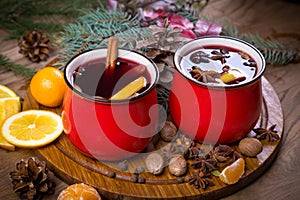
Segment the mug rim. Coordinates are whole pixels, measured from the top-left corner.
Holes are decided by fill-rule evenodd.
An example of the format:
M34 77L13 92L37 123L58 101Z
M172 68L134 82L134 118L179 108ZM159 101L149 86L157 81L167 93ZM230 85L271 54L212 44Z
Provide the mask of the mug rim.
M177 48L174 55L173 59L173 63L175 67L176 70L185 78L189 81L191 81L196 84L202 86L209 88L236 88L251 84L261 78L266 68L266 62L264 57L262 54L256 47L249 43L241 39L236 38L229 36L201 36L203 37L196 38L184 43ZM248 46L255 51L259 57L262 63L261 64L261 68L259 72L250 80L246 82L237 84L229 85L209 84L204 83L196 80L191 77L189 77L185 74L184 74L180 68L180 63L176 64L176 58L181 56L183 55L178 55L183 48L187 45L191 43L195 42L199 40L204 40L207 39L227 39L235 41L243 44ZM226 44L223 44L219 46L226 46Z
M129 102L142 98L151 92L156 86L158 82L159 78L159 74L158 69L155 63L148 57L139 52L132 50L123 48L119 48L117 49L125 52L127 52L125 51L132 53L137 54L143 57L148 60L151 65L152 67L153 65L154 73L153 81L150 86L150 87L137 96L133 96L128 98L117 100L112 100L95 97L92 96L80 91L70 83L69 79L67 76L67 69L70 64L77 58L82 55L93 51L108 49L106 47L102 47L100 48L90 49L82 52L72 57L66 64L64 68L64 79L68 87L77 94L87 100L89 100L95 102L112 104L114 103Z

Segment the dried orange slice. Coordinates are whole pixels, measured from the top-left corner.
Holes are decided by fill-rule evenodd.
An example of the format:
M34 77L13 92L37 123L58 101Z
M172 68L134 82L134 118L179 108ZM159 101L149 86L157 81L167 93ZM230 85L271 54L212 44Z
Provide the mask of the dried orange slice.
M139 91L141 89L146 85L146 79L144 77L140 77L135 80L131 82L128 84L118 92L109 99L112 100L118 100L127 98L131 96L135 93Z
M227 184L232 184L237 183L244 173L245 169L245 162L243 158L240 158L234 162L230 165L223 169L219 177L221 181Z
M11 116L3 122L2 131L3 137L10 143L16 146L26 148L34 148L43 146L55 140L62 133L63 129L62 120L60 116L52 112L43 110L30 110L26 111L20 112Z
M75 184L71 185L62 191L59 195L57 199L58 200L97 200L101 200L101 198L99 194L96 189L88 185L83 183L78 183L80 184Z

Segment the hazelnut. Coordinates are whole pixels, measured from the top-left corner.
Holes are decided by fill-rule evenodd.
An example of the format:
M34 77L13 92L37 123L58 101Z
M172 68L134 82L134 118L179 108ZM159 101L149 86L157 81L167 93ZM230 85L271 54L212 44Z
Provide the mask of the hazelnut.
M263 146L262 148L262 144L258 139L254 138L243 138L239 143L238 147L240 151L243 155L251 157L255 157L257 155L262 152Z
M170 160L168 168L170 173L173 175L178 176L180 176L186 173L187 169L187 163L185 159L182 155L176 155L174 156L170 159Z
M160 132L160 135L163 140L167 142L173 141L172 140L177 134L177 129L173 122L169 121L166 121L163 127Z

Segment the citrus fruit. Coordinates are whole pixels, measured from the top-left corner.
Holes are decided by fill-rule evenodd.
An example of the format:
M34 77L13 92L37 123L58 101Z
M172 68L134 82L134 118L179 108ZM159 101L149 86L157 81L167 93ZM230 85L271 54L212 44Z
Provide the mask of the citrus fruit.
M9 97L5 98L0 98L0 125L2 125L3 121L10 116L17 113L21 110L21 105L19 97Z
M10 143L18 147L29 148L34 148L43 146L55 140L62 133L63 129L62 120L60 116L52 112L43 110L29 110L27 111L20 112L11 116L5 120L2 126L2 133L4 138Z
M60 70L54 67L45 67L38 71L33 77L30 83L30 90L32 95L36 101L45 106L51 107L55 107L60 105L62 103L66 87L66 84L64 80L63 72Z
M19 112L20 112L21 108L20 98L16 95L16 93L9 88L3 85L0 85L0 127L1 127L4 120L10 116ZM15 150L15 146L9 143L2 135L1 129L0 131L0 147L8 150L13 151Z
M11 97L15 97L17 96L16 93L9 88L3 85L0 85L0 98Z
M14 151L15 150L15 146L8 142L2 135L1 130L0 133L0 146L1 148L6 149L10 151Z
M118 92L109 99L112 100L118 100L127 98L131 96L145 86L146 82L145 78L144 77L140 77L133 81L128 84Z
M230 165L223 169L219 176L220 180L225 183L228 184L233 184L239 181L239 180L244 173L245 169L245 162L243 158L239 158L239 159L235 161Z
M19 97L7 97L3 98L0 98L0 128L5 120L6 119L12 115L17 113L20 112L21 108L21 105ZM1 129L0 131L0 147L8 150L13 151L15 150L15 146L9 143L2 135Z
M78 183L80 184L75 184L71 185L62 191L59 195L57 199L58 200L101 200L101 198L99 194L96 189L88 185L83 183Z

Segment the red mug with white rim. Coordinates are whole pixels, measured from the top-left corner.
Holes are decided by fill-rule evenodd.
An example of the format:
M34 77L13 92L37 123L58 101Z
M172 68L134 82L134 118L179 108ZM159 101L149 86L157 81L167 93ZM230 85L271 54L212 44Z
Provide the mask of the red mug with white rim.
M175 123L181 131L197 141L207 143L218 143L227 144L237 141L246 135L253 129L257 122L261 113L262 105L262 87L261 78L265 69L265 61L263 56L258 49L246 42L235 38L223 36L206 36L190 41L184 44L177 49L174 56L174 63L176 68L169 98L169 103L170 113ZM233 84L215 83L208 83L200 81L191 76L190 70L204 68L206 65L217 71L222 75L229 75L225 69L230 67L242 70L248 70L251 76ZM255 68L250 69L250 64L236 63L230 60L235 56L243 55L248 55L244 62L255 62ZM233 55L222 52L223 48L236 53ZM199 52L202 49L221 49L208 52ZM196 50L198 57L190 57ZM199 62L202 58L203 63ZM223 56L225 60L222 60Z
M93 63L96 59L105 60L107 51L105 48L87 51L71 59L67 64L64 72L65 80L68 86L65 96L63 106L62 116L65 134L72 144L85 155L101 160L119 160L131 157L144 150L146 146L150 143L154 134L156 133L158 124L158 106L156 91L156 84L158 80L158 71L156 65L150 59L139 53L123 49L118 50L119 58L124 60L130 63L141 64L146 67L147 79L147 88L138 94L125 99L117 100L111 100L97 97L86 93L75 86L74 73L77 73L79 67L88 63ZM95 87L99 80L90 79L85 81L89 83L90 87Z

